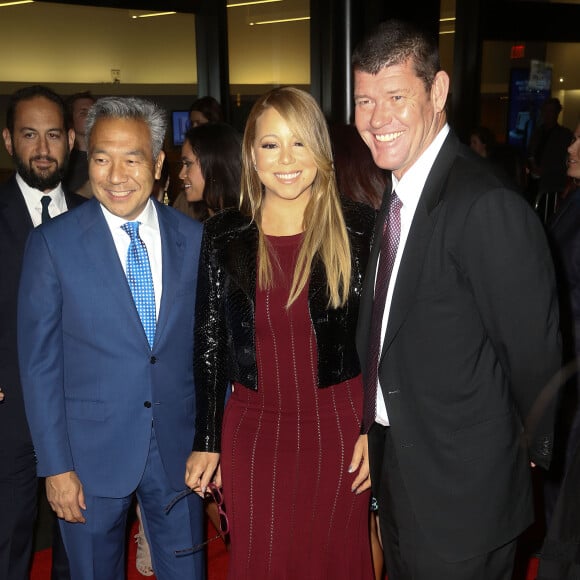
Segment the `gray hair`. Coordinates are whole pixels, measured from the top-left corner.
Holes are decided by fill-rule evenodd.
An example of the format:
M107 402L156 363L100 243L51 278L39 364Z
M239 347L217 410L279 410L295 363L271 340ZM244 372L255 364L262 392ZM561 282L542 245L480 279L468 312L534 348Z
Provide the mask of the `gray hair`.
M162 149L167 126L165 111L151 101L141 98L112 96L100 98L89 110L86 121L87 137L89 141L96 122L100 119L106 118L119 119L132 119L144 121L150 129L153 158L157 158Z

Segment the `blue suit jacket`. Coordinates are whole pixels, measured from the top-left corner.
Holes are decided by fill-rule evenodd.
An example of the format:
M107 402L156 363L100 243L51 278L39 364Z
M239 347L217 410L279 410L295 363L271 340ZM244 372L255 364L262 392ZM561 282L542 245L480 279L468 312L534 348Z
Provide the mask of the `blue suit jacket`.
M32 232L26 246L19 295L18 320L19 357L26 409L38 462L38 475L45 476L75 470L88 494L106 497L124 497L137 487L145 467L153 423L165 469L175 491L184 488L185 461L192 449L194 434L195 402L192 364L194 309L201 225L175 210L156 203L161 236L163 288L154 347L150 349L108 227L98 202L94 198L70 214L65 214Z

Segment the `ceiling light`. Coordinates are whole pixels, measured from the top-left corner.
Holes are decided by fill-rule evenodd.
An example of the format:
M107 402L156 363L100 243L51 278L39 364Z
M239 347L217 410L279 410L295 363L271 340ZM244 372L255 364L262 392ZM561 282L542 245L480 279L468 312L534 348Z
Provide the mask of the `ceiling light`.
M228 3L227 8L238 7L254 5L272 3L276 2L280 2L283 0L254 0L252 1L247 1L236 3L229 4Z
M160 16L171 15L176 14L175 10L170 12L163 12L151 13L136 15L132 15L132 19L142 18L155 17Z
M0 8L3 7L18 5L32 3L35 1L33 0L16 0L8 2L0 3Z
M260 25L279 23L293 22L310 20L310 15L305 17L289 18L283 19L260 21L249 22L249 26Z

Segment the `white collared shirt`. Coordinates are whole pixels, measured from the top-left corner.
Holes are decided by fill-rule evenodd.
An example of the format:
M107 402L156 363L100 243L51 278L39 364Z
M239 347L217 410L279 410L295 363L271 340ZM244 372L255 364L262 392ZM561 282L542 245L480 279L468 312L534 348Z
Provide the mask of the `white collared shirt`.
M382 323L381 334L381 350L387 327L393 294L401 261L414 216L427 179L436 158L449 132L449 127L446 123L429 146L399 181L392 174L393 187L402 203L401 214L401 226L400 239L389 283ZM377 389L376 422L382 425L390 425L381 387Z
M46 193L34 188L30 187L17 172L16 180L24 198L27 208L34 226L35 227L39 226L42 222L42 209L41 198L47 195L51 197L51 202L48 207L48 212L51 217L55 217L67 211L66 201L62 187L60 183L56 188Z
M156 209L153 202L150 198L144 210L134 221L140 222L139 235L147 249L151 270L154 288L156 309L156 315L158 319L162 292L162 253L160 229ZM131 237L121 228L128 220L115 215L110 212L101 204L101 208L110 230L122 267L126 274L127 255Z

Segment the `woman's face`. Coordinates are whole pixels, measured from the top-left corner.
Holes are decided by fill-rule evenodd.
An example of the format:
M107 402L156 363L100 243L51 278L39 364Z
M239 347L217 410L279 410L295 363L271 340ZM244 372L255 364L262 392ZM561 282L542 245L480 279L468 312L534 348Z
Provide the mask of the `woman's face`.
M567 175L574 179L580 180L580 122L575 129L573 140L568 148L568 166Z
M186 197L189 202L201 201L203 198L203 192L205 188L205 180L203 176L198 157L195 155L189 141L185 140L182 146L182 154L181 159L182 167L179 174L179 178L183 183L183 187Z
M296 137L284 119L275 109L270 107L261 114L256 123L256 135L252 149L253 160L260 179L265 188L265 196L291 202L300 199L301 202L307 202L310 196L313 182L317 173L317 167L313 156L310 152Z

